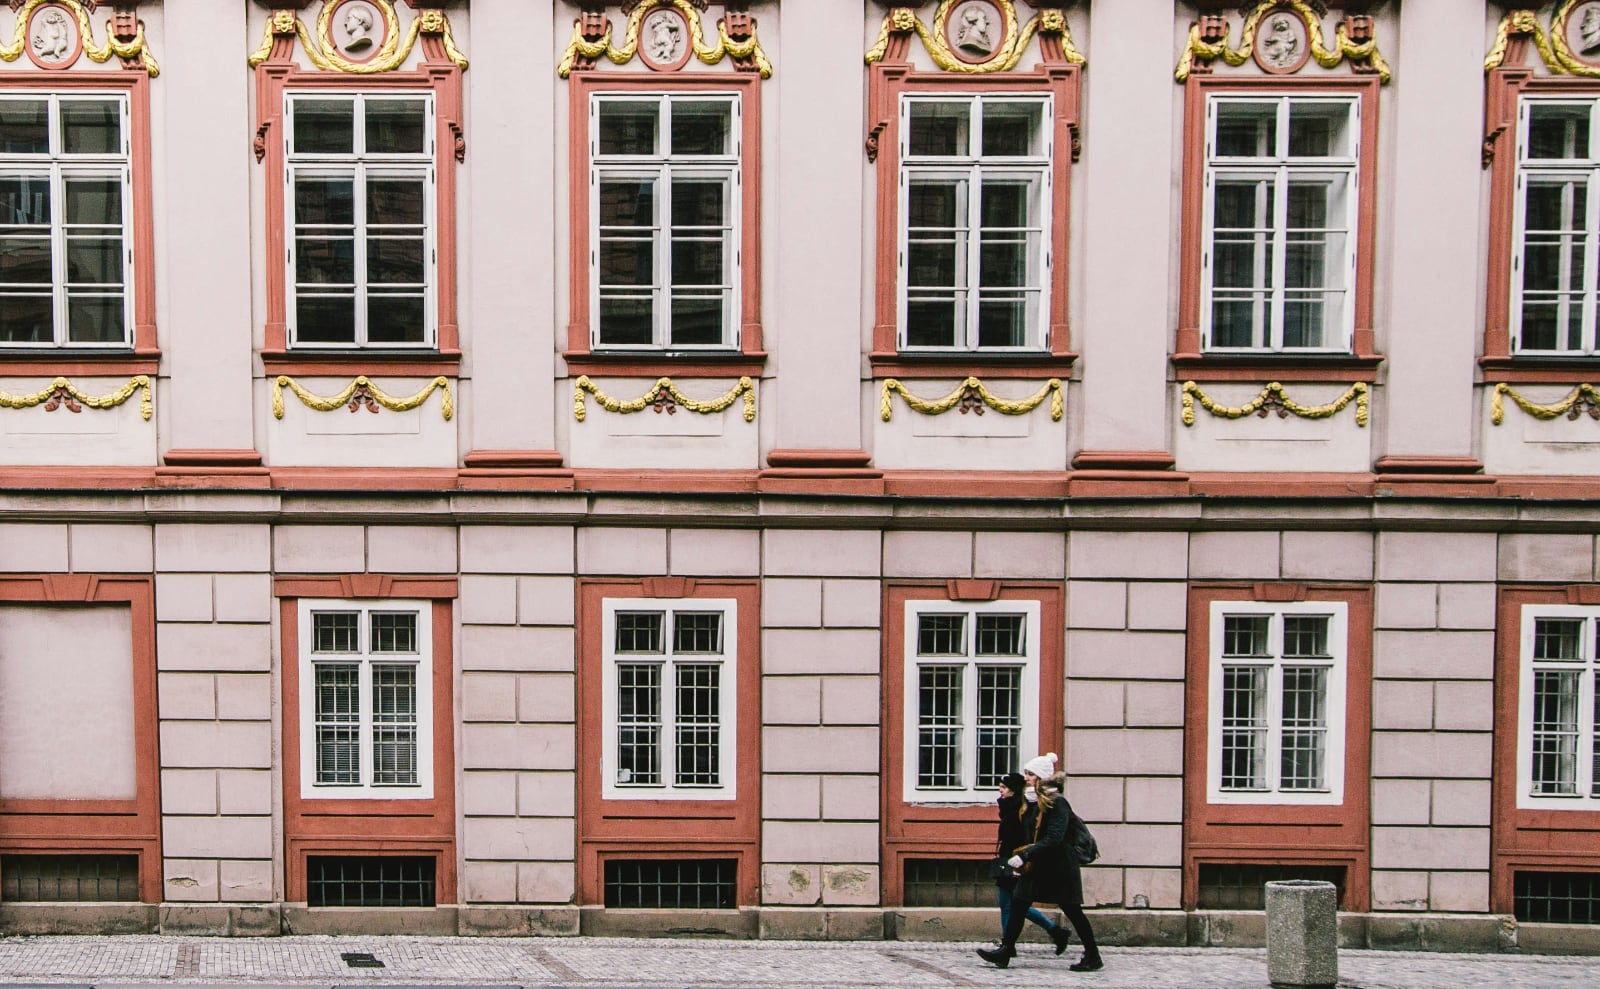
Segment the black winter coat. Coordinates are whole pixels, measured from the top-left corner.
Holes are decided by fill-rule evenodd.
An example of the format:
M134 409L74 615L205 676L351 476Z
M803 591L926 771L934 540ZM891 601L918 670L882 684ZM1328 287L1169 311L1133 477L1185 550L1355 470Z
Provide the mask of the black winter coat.
M1050 799L1049 807L1041 813L1039 803L1028 803L1022 822L1033 841L1017 853L1032 867L1027 870L1027 879L1032 888L1031 900L1035 902L1052 902L1062 906L1082 906L1083 892L1081 869L1071 856L1068 841L1072 813L1069 803L1059 791L1046 791Z

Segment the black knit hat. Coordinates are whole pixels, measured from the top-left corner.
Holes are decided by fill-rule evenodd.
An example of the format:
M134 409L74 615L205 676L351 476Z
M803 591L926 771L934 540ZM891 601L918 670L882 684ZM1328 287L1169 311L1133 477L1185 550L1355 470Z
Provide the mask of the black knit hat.
M1026 788L1026 784L1023 775L1014 771L1003 776L1001 782L1006 788L1014 794L1022 794Z

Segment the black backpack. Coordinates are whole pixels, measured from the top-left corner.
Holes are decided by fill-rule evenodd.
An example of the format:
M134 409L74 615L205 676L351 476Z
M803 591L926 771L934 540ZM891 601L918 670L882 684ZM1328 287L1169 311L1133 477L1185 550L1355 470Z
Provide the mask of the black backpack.
M1075 863L1080 866L1088 865L1096 861L1101 856L1096 840L1083 820L1074 812L1070 812L1068 831L1068 851Z

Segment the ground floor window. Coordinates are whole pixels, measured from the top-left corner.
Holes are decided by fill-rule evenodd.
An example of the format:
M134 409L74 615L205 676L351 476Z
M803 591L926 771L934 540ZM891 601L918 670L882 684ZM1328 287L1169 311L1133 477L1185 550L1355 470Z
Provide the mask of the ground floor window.
M1600 873L1517 871L1514 877L1514 911L1517 921L1572 924L1600 924Z
M736 907L737 860L731 859L679 859L645 860L613 859L604 863L604 905L609 908L674 909L732 909Z

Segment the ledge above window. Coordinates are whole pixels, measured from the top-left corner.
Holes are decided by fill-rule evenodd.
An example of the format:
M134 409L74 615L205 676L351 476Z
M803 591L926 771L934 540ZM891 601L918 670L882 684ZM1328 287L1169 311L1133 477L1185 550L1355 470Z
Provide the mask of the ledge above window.
M1355 382L1374 382L1385 357L1380 354L1207 354L1180 351L1170 358L1175 377L1180 380L1209 381L1257 381L1263 378L1282 381Z
M569 376L588 375L602 375L612 377L714 377L741 376L760 377L764 371L768 354L763 351L725 351L719 352L661 351L606 352L568 351L562 354Z
M159 373L160 352L156 350L85 351L59 348L41 349L0 349L0 374L8 376L42 376L107 375L114 376Z
M1079 355L1071 352L1012 354L972 351L942 353L882 352L875 351L868 355L873 378L902 377L945 377L956 375L986 378L1036 378L1040 376L1067 377L1071 372Z
M340 351L270 350L259 351L265 374L340 375L354 373L411 376L459 375L462 355L459 350L435 351L403 351L381 350Z
M1564 358L1560 357L1515 357L1484 355L1477 360L1481 373L1485 381L1536 384L1571 384L1578 379L1593 380L1600 377L1600 357L1592 356Z

